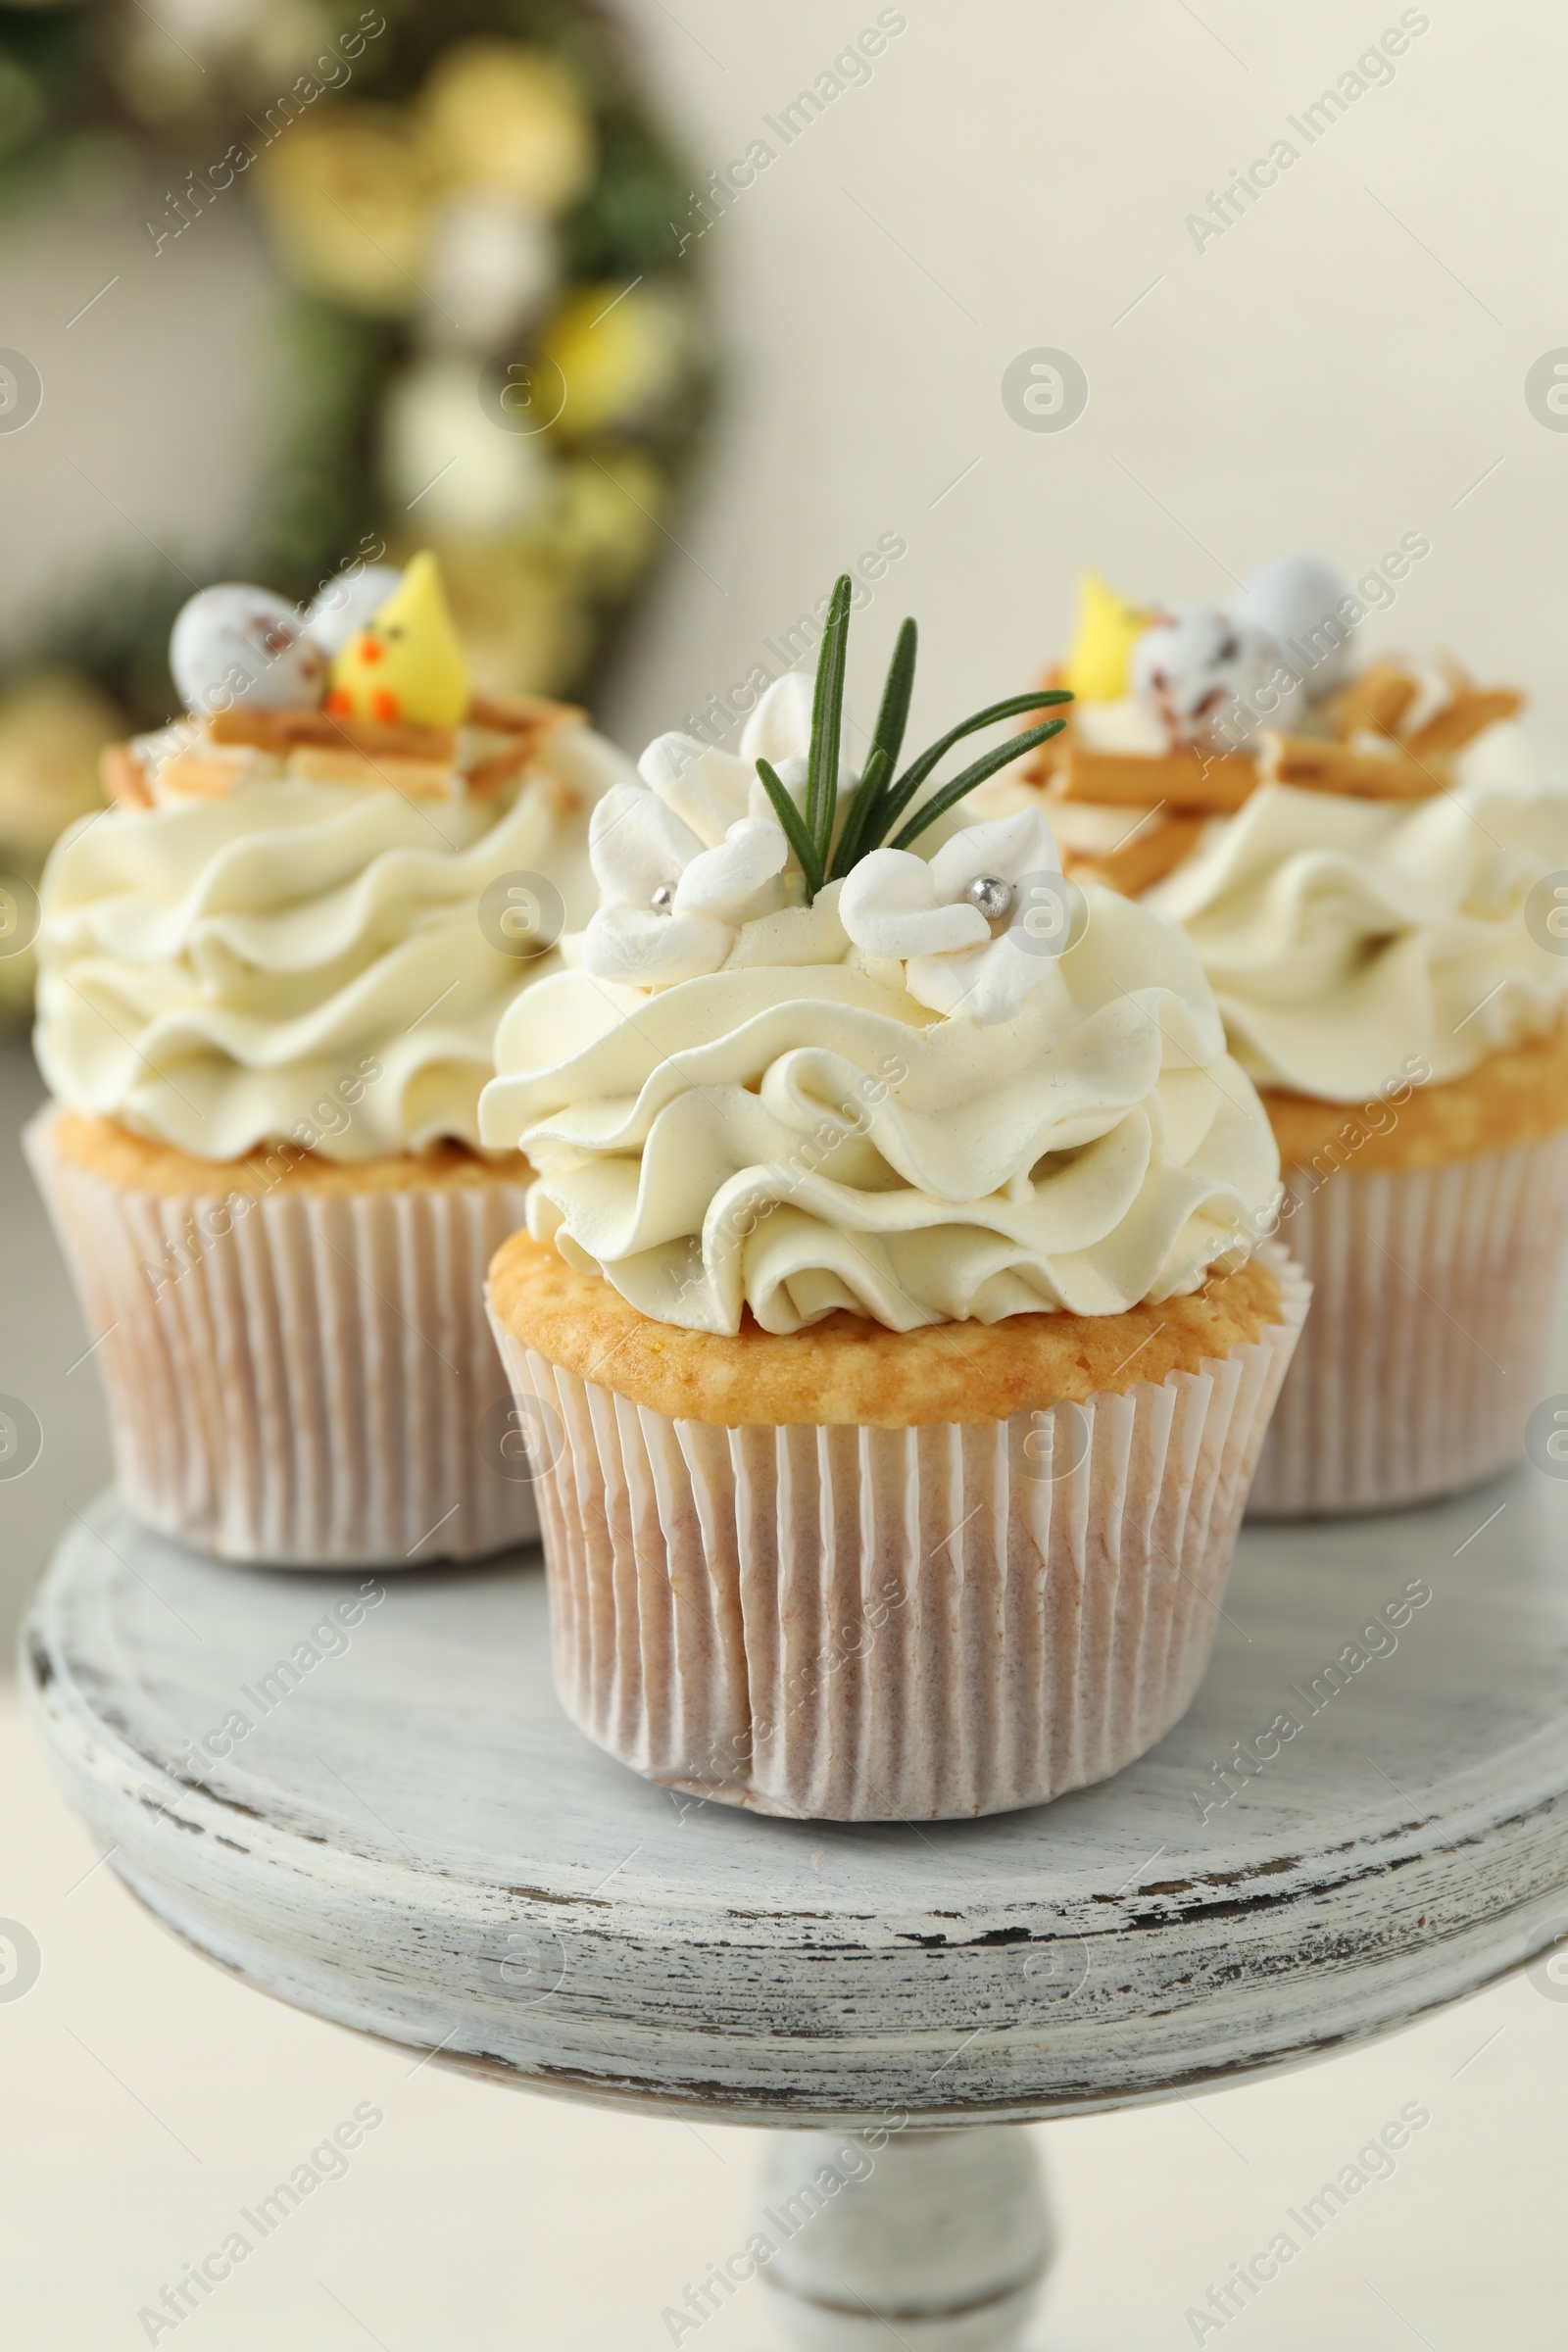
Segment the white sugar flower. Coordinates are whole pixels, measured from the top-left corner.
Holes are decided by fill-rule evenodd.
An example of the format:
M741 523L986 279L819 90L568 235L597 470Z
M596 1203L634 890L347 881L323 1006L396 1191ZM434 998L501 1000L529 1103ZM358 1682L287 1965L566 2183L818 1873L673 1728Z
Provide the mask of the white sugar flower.
M639 774L656 795L710 848L724 840L730 825L749 812L749 778L754 774L741 760L680 733L665 733L649 745L638 761Z
M808 679L792 672L769 687L744 730L739 758L673 732L656 739L638 764L646 789L619 787L604 797L590 821L590 856L603 900L584 936L580 963L594 975L654 989L717 971L728 961L742 924L777 910L798 891L789 840L755 767L764 761L804 814L814 695ZM1026 811L955 834L930 859L884 846L856 860L843 882L839 909L844 931L866 953L903 961L910 994L937 1011L991 1024L1010 1018L1067 942L1069 903L1052 834L1042 815ZM837 808L848 811L857 780L844 764L841 734ZM818 842L815 871L806 875L808 904L828 860Z
M772 911L782 895L777 882L787 858L787 844L780 826L739 815L710 847L656 791L618 785L597 804L590 822L589 857L603 899L584 935L581 967L599 977L644 987L662 987L718 970L733 948L739 924L756 914Z
M1063 881L1052 830L1038 811L1026 810L956 832L928 861L909 852L880 848L859 861L845 880L839 903L839 916L849 937L867 954L904 958L909 994L941 1014L963 1014L983 1025L1010 1019L1070 940L1073 887Z
M791 672L776 680L764 693L743 730L738 757L677 732L663 734L651 743L638 761L640 774L653 791L710 848L722 844L735 821L748 815L765 822L776 822L769 800L756 773L759 757L773 764L798 806L803 806L810 736L813 686L802 672ZM845 776L840 787L853 789L854 778Z
M753 775L757 759L765 759L776 767L784 760L807 757L810 744L814 682L800 671L790 671L773 683L763 694L742 733L741 759Z
M776 820L743 816L730 825L722 842L702 852L687 865L675 893L675 913L705 913L736 925L762 911L773 911L779 893L771 893L766 907L760 903L760 893L782 873L788 855L788 843Z

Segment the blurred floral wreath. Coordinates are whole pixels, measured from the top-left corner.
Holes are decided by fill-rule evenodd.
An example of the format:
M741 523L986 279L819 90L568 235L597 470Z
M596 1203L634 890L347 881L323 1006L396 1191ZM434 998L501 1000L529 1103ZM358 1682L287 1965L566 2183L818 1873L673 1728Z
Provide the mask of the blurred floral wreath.
M615 627L664 543L661 525L707 411L711 371L695 289L668 229L689 204L687 180L650 120L614 24L582 0L16 0L0 7L0 206L30 188L54 155L85 143L137 152L172 183L143 227L160 256L233 187L260 210L292 303L285 321L286 425L266 464L254 536L228 553L223 570L303 599L356 554L434 545L480 682L496 687L589 693ZM32 876L62 824L95 802L96 748L108 735L169 715L168 629L189 587L165 573L110 582L54 642L35 643L0 669L0 866ZM30 957L7 955L0 935L0 1004L25 996Z

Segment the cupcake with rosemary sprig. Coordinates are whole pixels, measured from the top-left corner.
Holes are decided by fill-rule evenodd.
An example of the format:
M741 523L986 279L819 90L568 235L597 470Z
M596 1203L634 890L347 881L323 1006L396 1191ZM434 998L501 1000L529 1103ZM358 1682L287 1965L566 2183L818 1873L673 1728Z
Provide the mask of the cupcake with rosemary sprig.
M501 1026L480 1132L537 1167L527 1223L491 1265L490 1311L536 1457L563 1702L588 1735L654 1780L777 1814L854 1819L964 1816L1035 1802L1110 1773L1154 1742L1189 1703L1207 1658L1236 1528L1268 1414L1304 1310L1305 1289L1281 1250L1253 1248L1277 1193L1277 1154L1254 1092L1232 1060L1197 957L1178 930L1108 890L1071 888L1038 810L965 825L966 797L1018 751L1013 737L943 780L945 756L1041 698L996 702L901 765L916 651L913 621L901 630L862 774L847 765L843 710L850 582L833 591L815 680L780 679L751 716L739 758L667 734L643 755L640 783L606 795L589 831L601 905L567 957Z
M30 1156L74 1275L108 1396L119 1484L129 1505L154 1527L220 1556L290 1564L426 1562L491 1551L535 1532L530 1487L480 1304L485 1262L523 1213L525 1163L481 1147L476 1110L503 1007L559 959L553 938L592 909L588 814L604 789L634 771L567 707L476 692L430 557L340 576L307 615L265 590L230 583L193 598L176 622L170 659L185 714L106 756L114 808L64 836L43 877L37 1050L55 1099L29 1134Z
M1426 1500L1488 1477L1523 1455L1527 1416L1541 1390L1549 1297L1568 1234L1568 944L1555 935L1568 854L1568 792L1543 775L1521 721L1517 689L1475 686L1453 662L1355 658L1355 631L1426 549L1416 534L1352 587L1319 558L1286 555L1261 567L1229 607L1138 608L1092 579L1084 584L1079 631L1062 678L1077 691L1070 729L996 787L992 811L1039 806L1062 841L1070 874L1110 883L1184 925L1214 990L1233 1052L1258 1086L1285 1162L1284 1229L1313 1283L1317 1305L1275 1415L1252 1495L1254 1512L1329 1514Z

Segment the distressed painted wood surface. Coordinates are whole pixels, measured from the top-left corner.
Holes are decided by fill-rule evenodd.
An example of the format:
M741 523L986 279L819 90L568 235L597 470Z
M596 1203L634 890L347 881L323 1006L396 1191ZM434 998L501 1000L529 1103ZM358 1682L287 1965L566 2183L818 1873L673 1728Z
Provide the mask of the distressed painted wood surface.
M1568 1488L1528 1469L1450 1504L1369 1521L1245 1531L1211 1670L1193 1711L1156 1750L1109 1783L1043 1808L969 1824L855 1827L763 1820L649 1786L595 1749L564 1721L551 1691L543 1578L535 1562L362 1580L218 1566L145 1533L108 1496L63 1543L35 1602L24 1649L34 1711L65 1786L130 1886L173 1929L261 1987L329 2018L569 2095L800 2125L905 2116L926 2124L1003 2120L1113 2106L1297 2060L1383 2031L1478 1984L1545 1944L1568 1904Z

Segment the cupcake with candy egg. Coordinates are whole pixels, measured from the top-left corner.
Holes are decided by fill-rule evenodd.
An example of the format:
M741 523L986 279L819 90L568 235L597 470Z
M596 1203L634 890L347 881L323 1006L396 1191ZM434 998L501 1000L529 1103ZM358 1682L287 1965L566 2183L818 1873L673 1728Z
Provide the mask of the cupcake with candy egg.
M536 1462L562 1700L588 1736L655 1781L778 1815L853 1819L963 1817L1036 1802L1111 1773L1160 1739L1198 1688L1256 1451L1305 1307L1306 1288L1278 1245L1256 1246L1277 1195L1277 1152L1253 1088L1232 1058L1195 952L1176 927L1105 887L1069 885L1038 808L976 824L963 803L1015 750L1004 741L944 782L938 767L964 738L1040 698L996 703L901 765L914 657L913 622L903 629L862 771L850 766L842 711L850 582L832 598L815 685L787 675L757 706L736 758L671 734L594 810L589 843L601 902L566 961L503 1019L480 1133L536 1166L526 1224L491 1265L490 1309Z
M1510 687L1479 688L1452 662L1356 658L1356 630L1424 550L1413 541L1352 588L1319 559L1288 555L1262 568L1230 607L1141 608L1095 580L1084 583L1077 640L1059 676L1076 691L1068 730L993 787L990 810L1040 808L1061 842L1068 872L1117 889L1183 925L1212 985L1233 1054L1260 1089L1284 1161L1283 1232L1314 1283L1315 1307L1269 1434L1251 1507L1275 1515L1331 1513L1430 1499L1516 1461L1540 1383L1547 1300L1568 1226L1568 792L1542 776Z
M482 1314L482 1269L524 1211L525 1162L481 1144L477 1106L503 1010L559 962L558 937L593 907L587 826L600 796L634 772L572 708L474 689L432 557L416 556L404 570L362 566L334 581L305 615L264 589L230 584L197 594L176 619L170 658L184 715L105 754L111 807L62 838L41 881L37 1054L54 1098L28 1133L29 1153L73 1270L106 1388L121 1492L151 1526L220 1556L286 1563L419 1563L484 1554L534 1533L529 1475Z

